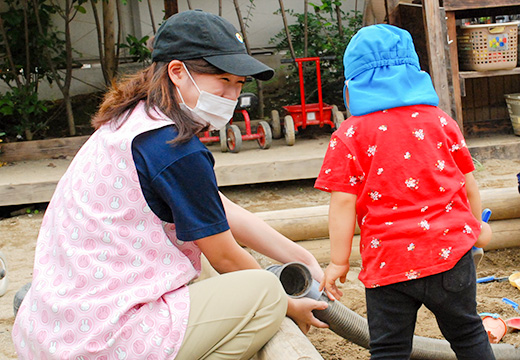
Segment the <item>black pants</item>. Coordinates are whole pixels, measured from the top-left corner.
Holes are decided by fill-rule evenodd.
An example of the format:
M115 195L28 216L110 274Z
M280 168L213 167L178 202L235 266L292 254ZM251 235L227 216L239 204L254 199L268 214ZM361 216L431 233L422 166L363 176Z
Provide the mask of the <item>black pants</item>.
M476 309L476 272L470 250L451 270L427 277L380 287L366 289L367 312L370 334L371 359L409 359L412 348L412 341L419 308L424 304L436 317L437 322L442 333L449 342L458 359L477 360L495 360L488 338Z

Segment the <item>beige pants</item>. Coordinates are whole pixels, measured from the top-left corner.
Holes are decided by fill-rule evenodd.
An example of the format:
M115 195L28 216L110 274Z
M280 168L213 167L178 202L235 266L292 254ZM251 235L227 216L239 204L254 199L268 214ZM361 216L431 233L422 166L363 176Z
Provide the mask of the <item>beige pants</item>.
M265 270L244 270L214 277L189 285L190 299L190 311L187 329L181 348L176 358L180 360L211 359L224 359L228 360L249 359L275 334L284 318L287 310L287 297L278 279L271 273Z

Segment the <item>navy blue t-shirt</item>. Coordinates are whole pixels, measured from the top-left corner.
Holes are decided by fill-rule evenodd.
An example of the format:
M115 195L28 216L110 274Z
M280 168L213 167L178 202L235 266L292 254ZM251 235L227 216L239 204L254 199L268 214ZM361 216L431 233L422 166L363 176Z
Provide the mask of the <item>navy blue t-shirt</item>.
M137 170L141 187L147 203L153 212L163 221L175 223L177 238L183 241L191 241L220 233L229 229L224 209L218 192L218 188L213 168L214 164L214 159L211 153L200 141L195 135L189 142L174 144L167 143L178 135L175 125L167 126L138 135L132 143L132 153Z

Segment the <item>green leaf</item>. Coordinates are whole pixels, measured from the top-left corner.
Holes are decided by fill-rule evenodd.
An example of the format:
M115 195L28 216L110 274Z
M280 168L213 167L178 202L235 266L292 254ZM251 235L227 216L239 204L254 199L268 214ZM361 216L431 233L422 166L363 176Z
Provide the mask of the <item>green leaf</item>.
M2 107L1 106L0 111L3 115L11 115L15 112L14 111L13 107Z
M86 14L87 11L86 10L83 6L77 5L73 7L79 12L83 14Z

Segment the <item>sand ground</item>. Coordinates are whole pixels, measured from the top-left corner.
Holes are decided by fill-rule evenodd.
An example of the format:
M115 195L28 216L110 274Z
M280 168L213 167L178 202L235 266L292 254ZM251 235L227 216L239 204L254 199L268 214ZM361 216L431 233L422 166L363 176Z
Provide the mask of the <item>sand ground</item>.
M37 234L42 220L42 213L37 214L26 214L7 218L0 220L0 250L4 255L7 262L9 285L7 293L0 298L0 360L17 359L11 339L11 331L14 320L12 303L14 295L19 288L31 280L34 252ZM248 185L221 189L227 196L244 207L254 212L328 204L329 195L312 188L313 180L301 180L274 184ZM495 282L478 285L478 312L498 313L505 319L520 315L511 307L500 301L504 296L520 303L520 290L513 287L507 282ZM308 335L311 341L326 360L346 359L367 359L369 355L367 350L351 343L328 330L312 329ZM520 160L487 160L474 173L481 188L516 187L516 173L520 171ZM487 251L478 269L478 277L493 275L498 277L507 276L520 270L520 248ZM356 278L360 264L353 262L347 283L343 287L344 296L342 301L347 307L366 317L363 285ZM442 338L431 312L421 308L415 334L435 338ZM520 346L520 331L515 331L505 335L502 342Z

